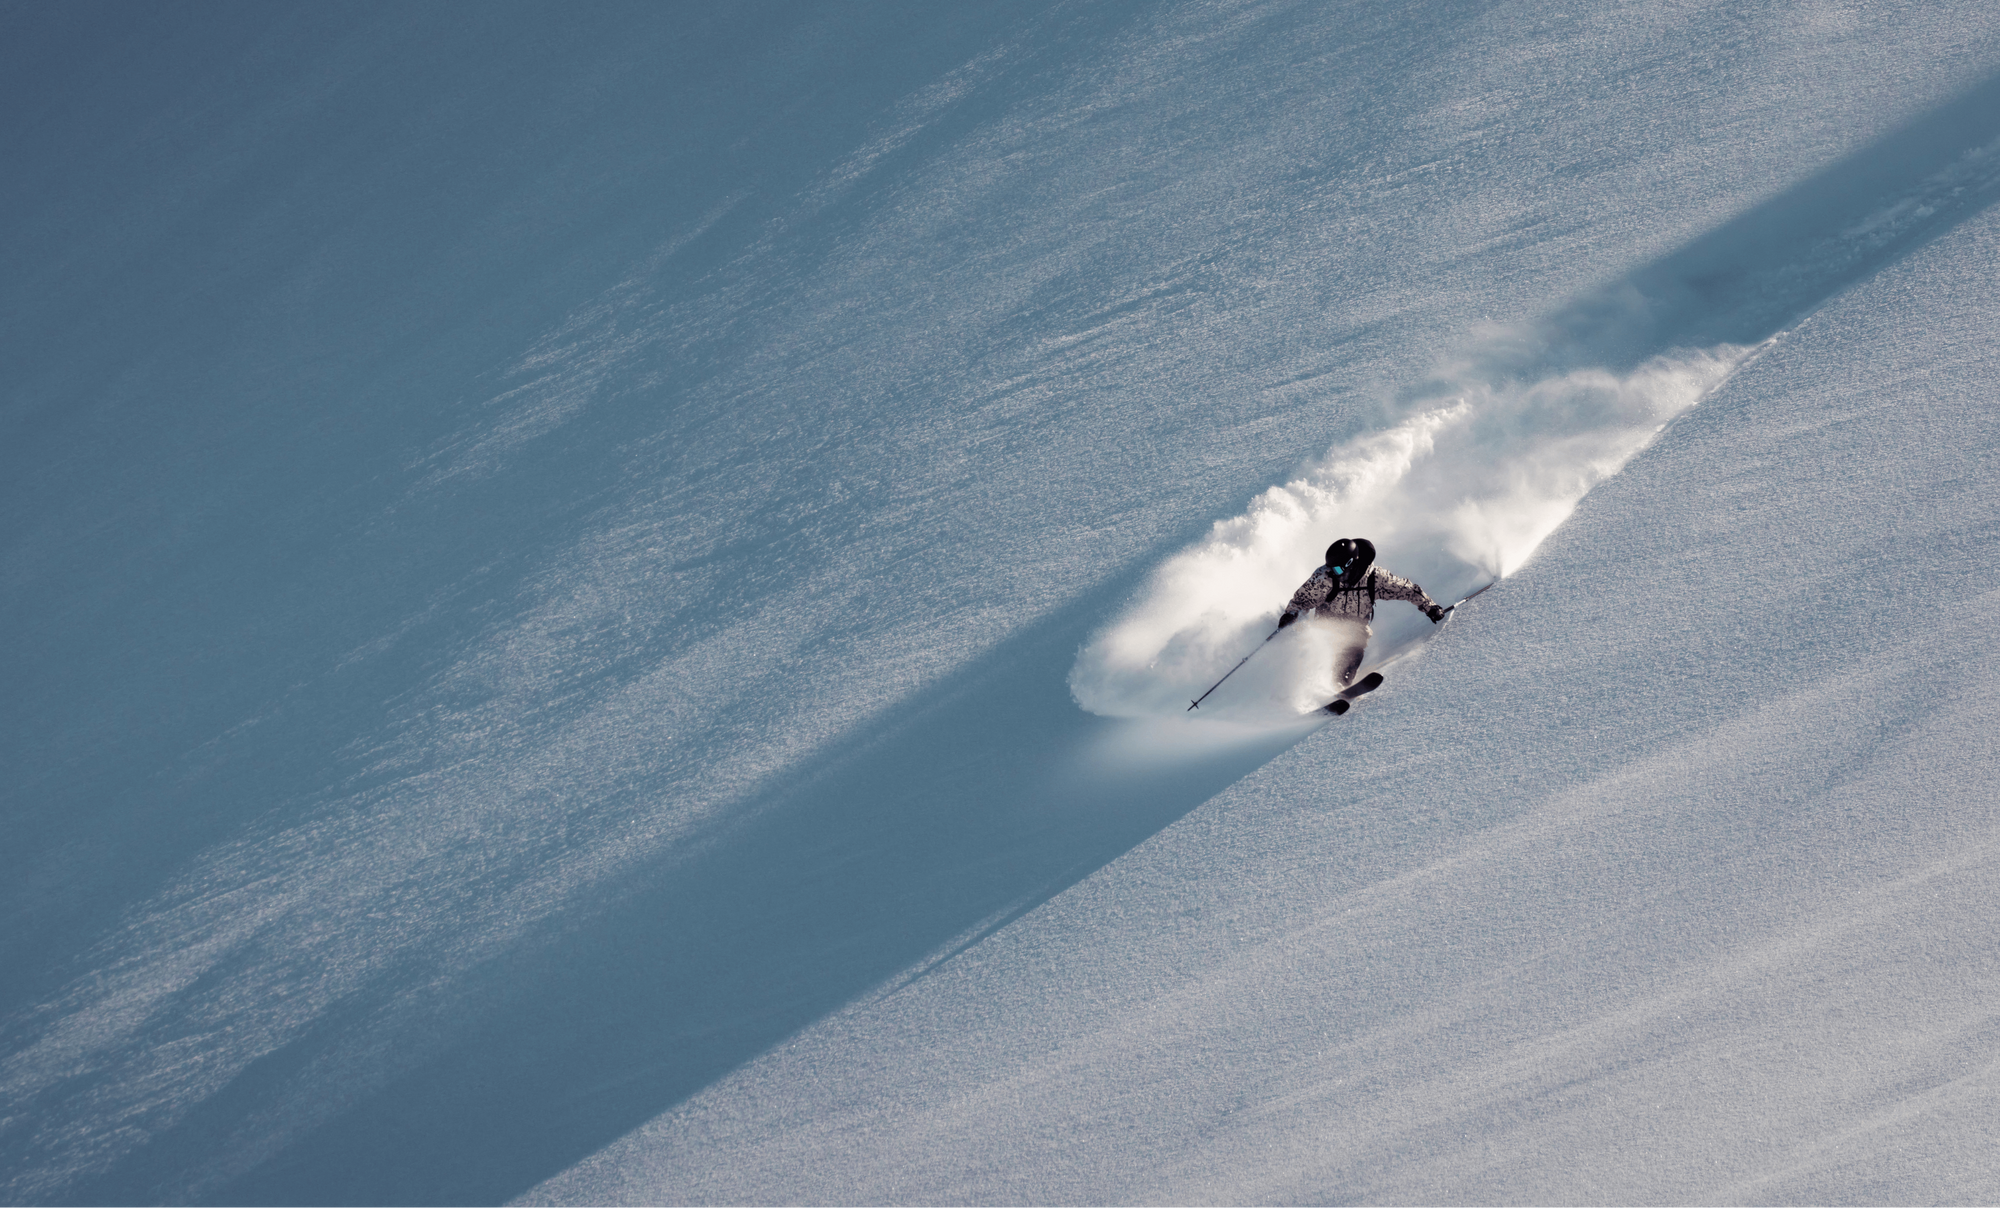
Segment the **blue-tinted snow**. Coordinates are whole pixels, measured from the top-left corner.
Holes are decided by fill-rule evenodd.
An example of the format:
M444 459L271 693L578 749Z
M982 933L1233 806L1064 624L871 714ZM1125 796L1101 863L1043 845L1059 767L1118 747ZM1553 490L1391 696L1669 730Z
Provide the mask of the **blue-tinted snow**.
M992 5L976 16L919 5L417 9L76 5L6 15L0 607L4 613L0 1194L13 1201L1995 1200L1995 925L1995 412L1999 24L1978 5ZM1384 526L1463 475L1483 529L1406 517L1383 561L1457 591L1484 565L1465 532L1504 532L1503 581L1341 723L1105 719L1173 706L1180 682L1090 679L1107 634L1180 604L1163 590L1290 490L1310 514L1253 551L1282 594L1356 505L1356 454L1449 421L1427 470L1368 498ZM1260 594L1227 584L1211 637L1268 620ZM1384 613L1384 645L1424 633Z

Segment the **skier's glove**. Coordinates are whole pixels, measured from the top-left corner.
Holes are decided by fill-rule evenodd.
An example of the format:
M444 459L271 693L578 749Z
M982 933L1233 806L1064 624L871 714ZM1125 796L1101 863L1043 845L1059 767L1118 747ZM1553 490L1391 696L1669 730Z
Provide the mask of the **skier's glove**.
M1443 606L1437 604L1433 604L1426 610L1426 614L1431 621L1435 624L1441 623L1446 611Z
M1294 623L1297 619L1297 614L1289 612L1285 612L1279 619L1277 628L1282 629Z

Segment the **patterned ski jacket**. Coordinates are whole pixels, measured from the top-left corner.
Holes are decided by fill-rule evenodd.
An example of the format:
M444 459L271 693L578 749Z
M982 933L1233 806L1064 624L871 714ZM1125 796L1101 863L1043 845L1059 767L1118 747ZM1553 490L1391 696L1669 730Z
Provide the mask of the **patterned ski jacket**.
M1356 621L1365 625L1372 621L1376 599L1405 601L1427 611L1437 603L1416 583L1379 568L1372 568L1365 574L1361 583L1352 587L1336 586L1335 576L1328 566L1322 564L1292 596L1284 611L1289 614L1312 612L1321 617Z

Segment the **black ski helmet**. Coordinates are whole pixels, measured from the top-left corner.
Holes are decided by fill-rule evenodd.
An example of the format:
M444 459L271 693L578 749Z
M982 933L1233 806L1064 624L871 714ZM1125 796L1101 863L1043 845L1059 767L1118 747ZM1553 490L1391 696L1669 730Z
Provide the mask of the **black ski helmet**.
M1350 581L1357 582L1365 575L1375 560L1376 548L1368 538L1356 538L1351 540L1353 552L1353 560L1348 573Z
M1326 551L1326 565L1336 573L1342 583L1348 585L1358 584L1371 566L1375 557L1375 548L1372 542L1365 538L1342 538L1331 544Z

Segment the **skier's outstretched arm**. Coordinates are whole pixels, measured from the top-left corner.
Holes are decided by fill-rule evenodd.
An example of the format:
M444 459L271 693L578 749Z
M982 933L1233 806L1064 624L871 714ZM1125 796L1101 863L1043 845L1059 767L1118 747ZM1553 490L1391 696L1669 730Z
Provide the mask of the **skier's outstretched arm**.
M1419 608L1434 624L1442 619L1443 607L1414 582L1389 572L1377 569L1376 574L1376 594L1378 599L1394 600L1410 603Z

